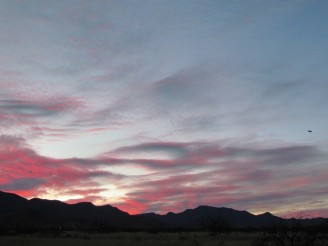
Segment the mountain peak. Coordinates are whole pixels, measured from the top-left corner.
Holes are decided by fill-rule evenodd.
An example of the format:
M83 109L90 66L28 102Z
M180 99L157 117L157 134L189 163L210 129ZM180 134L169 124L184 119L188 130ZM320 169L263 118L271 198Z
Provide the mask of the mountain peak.
M28 201L35 202L51 202L60 203L64 203L58 200L45 199L39 198L32 198Z
M95 207L95 205L93 203L89 202L78 202L80 203L73 204L71 204L75 206L86 207Z
M201 209L210 208L214 208L214 207L206 205L200 205L194 209Z
M169 212L165 215L159 215L154 213L131 215L110 205L97 206L89 202L82 202L74 204L69 204L56 200L50 200L35 198L28 200L17 195L0 191L0 218L6 218L6 220L0 220L0 227L18 227L35 226L38 228L50 227L49 228L55 227L59 224L66 230L83 230L88 229L93 230L98 228L135 229L159 228L164 229L201 229L200 221L209 217L226 219L233 228L261 228L269 225L274 220L279 218L268 212L258 215L254 215L246 211L239 211L231 208L202 205L192 209L188 209L182 212L178 213ZM319 222L318 218L313 220Z
M12 199L24 201L26 201L28 200L16 194L12 193L11 193L0 191L0 198L5 199L5 198L8 199Z
M264 212L266 213L259 214L255 216L268 218L275 217L274 215L269 212Z

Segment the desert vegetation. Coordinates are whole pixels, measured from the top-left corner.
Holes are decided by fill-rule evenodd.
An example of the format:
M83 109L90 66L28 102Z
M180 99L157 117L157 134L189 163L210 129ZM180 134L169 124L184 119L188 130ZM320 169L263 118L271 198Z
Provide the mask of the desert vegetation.
M173 245L182 246L257 246L328 246L327 235L327 221L319 226L306 225L302 223L297 219L290 220L290 224L283 221L276 222L269 228L263 228L263 230L232 230L228 227L222 227L225 221L214 217L210 222L206 221L206 228L201 231L179 231L161 232L155 231L107 232L103 233L99 232L61 231L46 232L24 233L8 232L0 235L0 246L5 245L11 246L26 245L45 245L49 246L56 245L70 245L74 245L121 246L129 245L136 246L154 245L159 246L169 246Z
M301 212L297 216L291 219L282 219L280 218L272 222L270 227L268 227L263 231L262 236L258 238L255 242L254 246L321 246L328 245L328 235L327 231L328 227L328 223L327 219L323 220L319 223L315 224L312 220L306 220Z

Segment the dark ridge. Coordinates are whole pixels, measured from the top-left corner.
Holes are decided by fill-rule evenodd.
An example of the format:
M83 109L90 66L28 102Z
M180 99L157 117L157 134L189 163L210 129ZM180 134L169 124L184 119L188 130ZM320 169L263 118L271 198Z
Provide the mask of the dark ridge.
M25 206L28 204L28 200L19 196L15 194L9 193L7 193L0 191L0 214L7 214L16 212L16 211Z
M25 232L46 231L67 230L92 231L105 232L119 230L147 230L151 231L170 230L203 230L201 222L208 218L222 218L229 222L229 226L234 229L238 229L255 228L260 229L271 225L274 220L282 220L268 212L258 215L254 215L246 211L240 211L229 208L221 207L218 208L204 205L178 213L169 212L165 215L161 215L154 213L148 213L135 215L131 215L117 208L110 205L96 206L89 202L82 202L74 204L69 204L56 200L50 200L35 198L28 200L15 194L0 192L0 231L18 231L23 228ZM310 225L327 221L324 218L316 218L303 220ZM291 221L294 219L286 219L286 221Z
M92 203L90 202L78 202L80 203L72 204L72 206L84 208L91 208L96 206Z

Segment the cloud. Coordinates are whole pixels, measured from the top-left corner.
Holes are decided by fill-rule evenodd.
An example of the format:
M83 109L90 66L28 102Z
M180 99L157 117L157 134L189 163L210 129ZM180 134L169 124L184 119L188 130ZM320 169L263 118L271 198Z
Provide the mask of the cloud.
M271 170L271 175L264 174L254 176L240 175L241 171L227 174L218 170L217 171L187 175L180 173L172 174L168 174L165 179L160 179L151 181L133 182L129 190L136 190L127 194L129 198L143 203L148 205L145 211L154 211L164 213L172 210L176 212L188 208L192 208L202 204L222 207L220 206L232 207L237 209L250 210L259 213L259 212L270 211L280 214L287 210L303 210L313 207L308 205L311 201L322 198L322 193L315 192L321 185L324 181L324 177L313 177L303 176L302 179L294 176L280 176L278 171ZM250 169L249 173L256 172L256 171ZM180 209L174 210L175 207ZM322 203L318 207L322 207ZM297 176L299 174L293 173Z
M36 196L66 200L70 202L89 201L99 204L109 203L132 213L148 212L153 211L162 213L174 210L175 212L203 204L215 206L228 206L240 209L251 209L255 211L272 210L276 206L275 212L281 214L285 211L284 206L300 205L305 199L307 205L310 200L316 199L320 200L324 191L323 183L326 174L318 156L319 150L314 146L295 146L264 148L252 147L240 147L208 142L148 142L135 145L121 147L93 158L79 158L57 159L41 156L31 149L22 138L17 138L10 136L1 136L0 153L0 188L29 197ZM165 152L169 158L159 158L144 159L134 156L140 152L144 154ZM146 168L147 172L135 174L129 165L133 165L137 168ZM321 209L325 201L321 204L316 204L317 208Z
M215 162L230 161L250 163L255 159L257 163L261 163L261 165L265 165L300 164L310 158L313 158L321 154L317 148L313 146L293 146L266 148L258 148L236 147L221 145L213 143L199 142L182 143L176 142L149 142L151 143L146 143L129 146L121 147L103 155L115 156L119 155L132 156L131 158L125 158L125 161L134 161L141 164L150 165L159 166L166 165L174 166L178 167L182 165L191 166L200 165L204 166L205 165L211 166ZM161 159L145 159L133 158L134 155L141 156L154 152L158 155L160 153L165 153L171 158Z
M119 176L111 174L110 172L95 168L93 160L67 159L57 159L41 156L27 146L23 139L5 136L1 136L0 151L0 165L1 169L0 178L0 184L2 189L19 193L24 192L28 192L35 195L51 195L51 191L57 194L72 189L69 187L81 187L90 189L94 187L99 188L100 183L99 180L103 179L115 181Z
M66 127L71 118L79 117L79 114L85 109L85 105L79 98L61 96L42 99L18 99L19 96L10 95L5 99L0 99L0 131L3 134L10 134L19 135L25 138L29 138L31 140L38 138L49 137L63 138L69 136L71 136L80 129L70 129Z
M39 116L44 117L49 116L53 116L57 114L69 111L74 110L81 107L83 104L74 98L60 98L52 99L50 98L46 101L19 100L18 99L0 100L0 108L3 115L11 115L14 117L35 117Z
M19 179L12 180L8 183L4 184L0 184L0 190L12 191L27 190L32 190L35 188L36 188L45 183L46 182L42 179L30 178L23 178Z
M108 124L113 128L121 128L132 127L139 124L148 124L151 131L156 122L160 121L164 124L170 124L175 128L187 128L191 125L211 125L217 117L215 113L209 114L208 111L214 109L214 103L220 99L216 92L225 86L216 78L217 74L203 64L197 67L191 66L184 68L179 71L175 71L161 79L156 79L149 81L137 83L132 83L127 86L114 86L110 91L115 90L116 94L104 99L105 105L101 105L98 109L83 118L78 118L74 124L89 124L94 126ZM199 123L194 123L197 116ZM109 79L107 84L112 80ZM191 118L195 119L190 122Z
M24 138L7 135L0 135L0 150L4 152L7 151L15 150L21 148L28 146L27 145L26 141Z
M148 167L153 173L129 179L123 186L125 190L131 191L125 195L133 202L146 204L142 211L132 210L136 212L148 211L167 212L175 208L175 212L187 207L195 207L201 204L217 206L229 206L241 209L251 209L256 212L271 209L278 204L292 204L288 199L298 204L303 199L310 199L313 189L318 189L324 179L324 175L317 176L323 169L317 158L323 158L322 153L314 146L294 146L263 148L255 147L236 147L223 144L201 142L181 143L153 142L119 148L109 153L112 155L121 154L128 156L132 154L131 158L122 159L122 163L130 162ZM184 155L171 155L169 159L143 159L133 158L136 152L146 153L156 151L166 151L170 153L180 152L183 150ZM315 175L307 173L312 169L314 164L318 170ZM115 204L118 206L129 207L123 202ZM275 212L281 214L280 210L276 208ZM320 197L319 194L313 197ZM273 192L279 190L282 192ZM289 187L288 189L282 187Z
M0 137L0 184L7 189L17 189L19 193L28 196L61 196L61 199L80 201L87 199L101 203L116 203L130 211L166 211L171 208L176 211L203 203L241 207L251 205L259 209L273 208L284 203L292 206L287 197L292 196L310 199L314 190L324 191L326 187L321 174L325 172L327 97L327 71L322 64L327 64L327 57L322 55L322 50L327 50L324 9L306 2L270 3L246 2L241 5L231 1L212 1L205 5L193 0L187 5L177 2L149 1L144 4L98 1L49 1L32 0L27 2L11 1L0 1L0 31L2 39L0 50L0 134L6 135ZM52 158L48 156L89 156L86 158ZM324 201L315 205L319 209L326 205ZM302 134L313 128L313 134ZM115 199L109 198L112 193L118 194ZM299 205L299 199L289 199ZM312 196L320 200L320 194ZM305 198L300 192L303 188Z
M181 158L185 157L188 153L187 145L183 143L165 142L156 142L154 143L148 143L140 144L132 146L128 146L119 148L112 151L113 154L128 154L135 153L133 154L141 153L139 154L144 155L147 153L154 153L155 155L166 154L175 158Z

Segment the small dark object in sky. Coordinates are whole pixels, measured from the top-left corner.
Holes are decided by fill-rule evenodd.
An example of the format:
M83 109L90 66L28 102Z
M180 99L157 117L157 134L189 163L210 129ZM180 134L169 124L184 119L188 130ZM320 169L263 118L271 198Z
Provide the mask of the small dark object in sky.
M312 133L312 130L308 130L309 133Z

